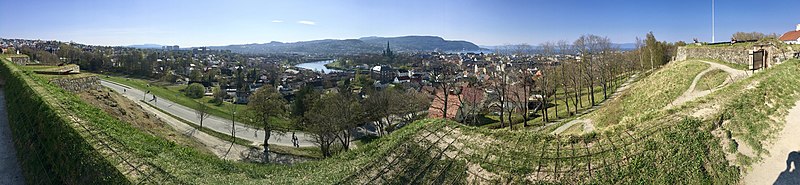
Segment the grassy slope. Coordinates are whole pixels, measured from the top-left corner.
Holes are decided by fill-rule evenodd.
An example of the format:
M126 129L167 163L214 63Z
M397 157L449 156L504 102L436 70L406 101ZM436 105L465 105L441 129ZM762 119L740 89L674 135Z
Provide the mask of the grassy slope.
M123 141L138 156L153 162L185 182L206 184L231 183L255 184L260 183L315 183L330 184L354 173L363 165L373 163L406 141L420 129L441 126L437 120L426 120L414 123L388 136L331 159L289 166L253 164L222 161L211 156L197 152L190 148L172 145L162 139L149 136L79 101L75 97L56 88L47 86L60 100L69 103L79 117L91 117L94 124L107 128L106 132ZM649 119L634 118L642 121L619 123L619 126L601 133L587 141L608 139L616 142L637 141L641 142L625 149L593 155L588 159L607 161L621 166L605 168L590 183L648 183L707 184L712 183L733 184L738 178L738 171L728 165L722 156L717 139L708 134L715 120L704 120L675 118L671 112L655 110L653 114L632 114L638 117L649 117ZM800 67L800 62L792 61L769 69L750 78L733 84L698 100L681 106L682 111L690 111L692 107L708 102L719 101L725 105L724 115L729 121L723 128L732 130L735 135L762 141L770 131L780 127L777 121L763 118L779 116L799 98L800 86L797 82L800 76L795 70ZM466 135L472 134L507 144L482 146L488 148L466 158L477 161L489 154L500 156L480 165L491 171L505 172L512 175L524 175L532 171L530 163L561 161L561 164L575 164L587 158L572 158L538 159L543 156L536 153L543 144L561 143L565 141L554 142L551 137L527 132L482 129L457 126ZM642 92L666 92L650 90L665 86L649 87L640 85L672 84L663 80L681 81L681 78L665 78L679 72L692 73L694 68L705 68L700 63L685 61L664 68L631 87L640 90L627 96L621 97L622 101L640 102L645 100L635 94ZM670 128L650 134L641 139L623 138L622 130L645 127L661 124ZM644 151L624 162L619 161L627 150ZM749 90L741 91L749 86L754 86ZM615 112L627 115L631 112ZM765 98L771 105L764 103Z
M176 178L178 182L194 184L228 184L232 183L245 184L308 184L312 183L331 184L355 172L358 167L381 158L384 154L408 139L420 129L437 121L433 120L417 122L409 125L384 138L378 139L363 146L330 159L305 163L289 166L269 164L258 164L226 161L219 159L212 155L197 151L196 149L176 144L165 139L148 134L132 126L109 115L100 109L86 103L76 96L46 82L46 78L32 75L35 83L44 88L57 104L67 105L68 111L92 124L93 127L100 129L116 140L120 141L126 147L118 152L129 153L136 158L147 161L164 170Z
M727 62L722 60L709 58L699 58L696 60L700 60L712 62L728 66L729 67L740 70L749 70L749 66L747 65L735 63Z
M797 71L800 66L800 60L795 59L782 64L769 68L746 79L719 90L686 106L690 106L706 102L719 104L723 105L722 113L715 118L719 119L721 117L723 122L722 129L730 131L733 137L739 138L739 142L743 142L753 149L759 155L766 153L765 145L770 139L774 138L773 134L779 131L785 122L784 118L796 101L800 100L800 75ZM740 164L747 165L761 157L739 155L738 159Z
M695 88L695 91L703 91L712 89L722 84L729 76L729 74L724 71L719 69L715 69L715 70L710 71L702 76L701 78L698 82Z
M690 60L679 62L671 63L647 77L630 86L629 90L620 94L620 98L608 102L605 106L586 116L592 119L597 128L600 128L617 124L623 122L639 122L644 120L633 120L633 118L649 119L648 116L642 116L656 111L666 106L683 93L690 85L695 76L709 67L709 65L698 61Z
M553 121L561 119L568 119L576 117L576 115L570 116L567 112L566 107L563 101L563 89L558 89L556 92L556 100L551 99L547 104L559 105L546 108L549 111L548 116L549 120ZM580 97L581 104L578 104L578 114L592 107L590 96L593 96L597 105L606 100L604 98L602 86L595 86L593 93L590 95L587 89L581 88L582 93ZM500 125L499 120L499 115L491 114L486 116L485 123L480 127L489 128L499 128ZM538 111L529 118L528 125L539 126L543 125L542 117L540 115L542 111ZM607 92L610 97L620 84L625 82L628 78L622 78L613 86L608 86ZM512 119L515 127L523 122L522 114L514 113ZM573 105L574 95L570 94L569 106L570 110L569 111L574 114L575 107ZM556 116L556 112L558 112L558 116ZM531 128L538 128L536 127L528 127Z
M579 164L584 160L600 160L621 166L611 166L597 172L590 183L658 183L696 184L719 183L726 184L735 183L739 172L724 161L717 140L707 132L714 125L707 120L675 118L665 111L656 111L655 118L636 123L620 123L624 125L593 136L586 141L610 140L619 143L639 141L621 150L615 150L586 157L573 158L568 156L577 154L562 153L553 159L538 159L543 156L536 152L542 150L540 146L562 143L563 147L570 147L569 138L562 138L557 142L550 136L544 136L536 133L463 127L455 125L466 135L473 135L507 144L482 146L487 148L465 158L477 161L489 154L496 155L480 165L491 172L522 176L534 171L531 167L541 163L569 165ZM97 124L108 124L112 127L122 127L109 130L115 137L119 136L136 148L149 148L143 152L136 152L152 155L144 155L183 181L191 183L230 183L234 182L246 184L267 183L317 183L330 184L354 173L363 165L373 163L404 142L423 128L429 129L442 125L436 120L424 120L410 125L389 136L379 139L351 152L344 153L332 159L289 166L252 164L221 161L213 157L194 152L189 148L165 145L153 145L147 143L160 143L159 139L142 141L121 135L118 130L126 131L124 124L116 124L101 121ZM788 81L796 76L787 76L788 67L798 67L796 60L766 72L770 76L758 75L752 78L775 84L758 86L754 89L770 89L797 82ZM652 126L665 124L669 129L645 135L642 139L625 138L621 130ZM722 96L722 92L744 88L744 81L714 93L709 97ZM779 90L778 94L795 90L797 86ZM619 161L622 155L631 157L625 162ZM124 134L136 136L143 133L129 132ZM741 114L737 114L730 119L742 119ZM626 152L642 152L637 155L630 155ZM690 107L698 103L694 102L682 107ZM684 67L678 64L667 69ZM752 92L741 92L740 97ZM415 150L425 150L418 147L411 147ZM652 79L642 79L644 84ZM797 100L797 95L788 98ZM654 75L647 78L661 78ZM477 147L475 143L466 145ZM596 147L593 152L601 152ZM754 94L763 93L755 90ZM513 181L522 180L514 177ZM778 78L782 75L787 78Z

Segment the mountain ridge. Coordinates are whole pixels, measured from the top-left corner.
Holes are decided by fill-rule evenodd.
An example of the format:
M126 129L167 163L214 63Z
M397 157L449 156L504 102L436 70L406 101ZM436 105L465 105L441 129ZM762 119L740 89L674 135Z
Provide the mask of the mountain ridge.
M417 36L383 37L371 36L354 39L330 39L303 41L287 43L274 41L267 43L239 44L223 46L210 46L207 48L218 50L231 50L232 52L253 54L272 53L293 53L340 54L375 53L381 53L386 47L387 41L391 50L399 52L418 52L441 51L476 51L482 49L472 42L459 40L449 40L436 36Z

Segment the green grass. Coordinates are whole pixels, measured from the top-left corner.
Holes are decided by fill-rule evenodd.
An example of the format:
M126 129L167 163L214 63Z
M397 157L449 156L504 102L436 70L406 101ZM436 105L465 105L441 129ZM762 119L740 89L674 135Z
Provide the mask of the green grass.
M342 70L346 70L342 64L343 61L341 60L335 60L332 62L324 65L324 66L330 69Z
M27 65L25 66L19 66L19 69L27 71L40 70L45 70L58 68L58 66L39 65Z
M713 89L724 83L725 80L729 78L729 74L726 72L720 69L715 69L713 70L708 72L702 76L696 85L695 90L696 91L704 91Z
M221 133L206 127L201 127L198 125L189 121L183 119L165 111L146 102L141 101L151 107L180 121L200 131L225 141L232 142L239 145L244 146L252 147L253 143L247 140L239 138L235 138L230 135L225 133ZM271 152L310 158L314 158L318 159L322 158L322 154L318 147L298 147L300 148L270 144Z
M584 124L582 123L578 123L571 126L562 132L561 135L579 135L583 133L584 128Z
M502 179L488 178L490 183L537 184L524 178L537 174L550 176L553 170L568 172L554 179L557 183L570 184L664 184L670 183L681 184L735 184L739 177L739 172L737 168L728 164L717 139L712 136L708 130L713 123L691 118L683 118L672 115L660 115L657 119L636 123L629 123L611 130L578 136L555 136L538 132L494 130L463 126L459 126L461 138L482 138L477 140L463 139L463 147L475 152L461 156L471 163L477 163L488 172L482 174L496 173ZM586 171L590 163L593 170L590 177ZM664 127L659 130L653 127Z
M684 92L690 85L695 76L709 67L709 65L695 60L688 60L680 62L671 63L645 77L638 82L631 85L627 91L620 94L620 98L613 100L597 110L586 116L594 121L593 122L598 129L624 122L640 122L651 118L654 115L646 116L641 116L651 114L665 107Z
M728 122L722 126L723 128L730 131L733 137L742 139L739 144L746 144L755 150L759 154L766 153L765 144L770 138L774 138L774 134L779 132L786 120L781 119L787 115L789 109L793 107L800 98L800 83L798 83L800 75L797 71L800 66L800 60L795 59L766 69L764 72L757 73L748 79L739 82L734 86L725 88L713 94L704 100L709 101L720 101L724 100L724 107L722 117Z
M536 132L470 127L434 119L417 121L389 135L372 141L352 151L342 153L332 158L289 166L223 161L209 155L199 153L190 148L165 144L164 139L150 137L120 121L95 119L91 123L107 127L104 131L125 142L137 157L151 161L182 182L188 184L335 184L351 176L370 178L369 173L362 173L361 169L382 169L389 166L393 173L383 173L387 183L408 184L415 181L416 174L426 174L422 182L433 182L439 173L447 177L465 179L470 176L457 176L476 166L499 176L487 178L483 183L502 184L534 184L547 182L528 182L526 176L554 170L568 172L552 178L553 183L580 184L737 184L741 171L726 161L718 139L710 134L715 127L716 119L701 120L683 115L702 103L722 102L726 110L722 114L729 122L723 129L731 129L734 136L764 139L763 133L781 125L765 117L780 116L800 98L800 75L796 71L800 66L800 61L795 60L770 68L749 78L727 86L697 101L689 102L676 111L665 111L660 109L675 97L660 97L683 93L688 85L683 78L692 78L707 67L705 63L687 61L670 64L648 76L644 76L617 100L608 102L592 115L612 105L620 108L605 114L630 115L632 121L623 121L596 133L579 136L558 137ZM68 104L77 116L103 118L105 113L92 110L58 88L48 87L48 94L61 104ZM441 150L431 142L414 140L428 131L456 137L457 143ZM386 166L387 154L409 154L394 165ZM460 157L456 160L446 158L439 160L432 158L443 150ZM441 130L444 126L459 129L456 134ZM590 174L580 172L590 165L595 170ZM748 90L742 90L756 80L759 84ZM764 102L765 98L773 105L768 107ZM653 93L649 97L639 93ZM646 112L638 115L635 111ZM752 130L756 133L745 133ZM647 103L655 105L639 105Z
M78 74L60 75L38 74L37 75L37 76L50 80L50 79L71 78L81 78L91 76L96 76L95 74L83 72L83 73ZM46 71L53 70L64 67L62 66L58 66L38 65L28 65L24 66L17 66L20 70L33 72L34 71ZM75 64L71 64L69 65L73 65Z
M99 109L84 102L74 95L47 83L43 78L32 75L32 84L44 90L36 92L47 96L46 100L54 104L67 105L64 113L86 120L91 126L100 130L122 143L125 148L119 148L119 153L127 153L128 159L146 161L163 170L172 177L157 180L158 183L203 184L228 184L232 183L243 184L332 184L356 172L360 167L378 160L386 154L415 135L421 128L436 127L438 120L419 121L408 125L388 136L383 137L351 151L342 153L330 159L302 163L289 166L270 164L260 164L226 161L209 154L199 152L192 148L176 144L164 139L143 132L122 121L118 120ZM281 150L281 146L276 149Z
M556 107L548 107L548 120L553 121L560 119L571 118L580 115L575 115L571 116L567 113L566 106L562 101L564 92L561 90L557 90L556 95L557 101L551 101L550 103L559 105ZM579 114L592 107L591 100L587 90L582 93L581 100L584 106L579 105L577 113L574 112L574 108L573 99L569 100L570 105L570 110L573 114ZM594 93L592 93L597 104L598 105L605 101L606 101L602 90L602 86L598 86L594 88ZM626 77L620 79L612 86L607 87L607 93L610 98L620 85L626 81L630 77ZM536 120L531 120L530 124L541 124L541 117L538 117L538 121ZM558 112L558 116L557 118L555 112ZM570 97L574 98L574 95L570 96Z
M198 99L193 99L186 96L181 91L187 87L187 85L171 85L165 86L158 83L150 82L145 80L139 79L118 77L114 76L98 75L103 79L132 87L138 89L148 91L157 96L168 99L168 100L193 109L197 109L199 102L204 102L211 108L208 114L227 119L231 119L230 108L234 106L237 112L242 112L247 109L246 105L236 104L225 102L220 105L216 105L208 103L213 97L205 97ZM289 120L275 117L272 121L279 123L285 127L293 129L292 124ZM255 128L259 128L258 125L246 122L241 122Z
M796 73L800 65L800 60L794 59L781 64L770 67L743 80L733 83L713 92L709 95L686 103L678 109L686 114L691 114L692 108L705 104L720 105L721 109L718 114L711 116L714 122L723 121L721 129L731 133L731 137L738 138L738 145L746 145L753 149L758 156L747 157L737 152L737 165L748 166L758 159L767 152L766 143L780 131L787 120L783 119L800 98L800 73Z
M578 103L578 112L575 114L574 99L574 94L569 94L570 98L569 103L569 111L574 115L569 115L567 112L567 108L563 101L562 102L564 93L560 87L556 92L556 99L551 98L548 104L558 105L556 106L547 107L548 113L548 118L550 121L554 121L562 119L568 119L576 117L581 113L592 107L590 96L587 89L581 88L581 94L580 98L582 105ZM484 115L483 123L479 125L484 128L491 128L493 129L500 128L499 115L494 114ZM541 111L537 111L535 114L530 116L528 122L529 128L536 128L544 125L541 116ZM605 101L603 93L602 86L596 86L592 94L594 96L595 100L598 105L604 101ZM517 129L522 127L523 118L522 115L518 113L514 113L512 116L512 122ZM613 86L608 87L607 91L609 97L614 93L619 86L627 80L627 77L619 79ZM507 115L503 115L507 120ZM558 116L556 116L556 112L558 112Z

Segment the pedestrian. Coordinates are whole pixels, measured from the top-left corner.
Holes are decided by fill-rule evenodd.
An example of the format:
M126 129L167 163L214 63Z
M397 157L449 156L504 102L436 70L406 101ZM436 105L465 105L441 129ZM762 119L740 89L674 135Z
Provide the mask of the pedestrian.
M127 89L123 89L123 94L125 94Z
M300 143L297 140L297 135L296 137L294 132L292 132L292 145L293 143L295 148L299 148L300 147Z

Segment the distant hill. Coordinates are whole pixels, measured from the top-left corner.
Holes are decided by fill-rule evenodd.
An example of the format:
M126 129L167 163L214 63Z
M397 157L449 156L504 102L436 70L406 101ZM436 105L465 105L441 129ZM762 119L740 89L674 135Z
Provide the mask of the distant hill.
M504 52L515 52L517 51L513 51L517 49L514 45L502 45L492 46L482 45L481 48L485 48L486 50ZM618 48L623 51L628 51L637 49L635 43L613 43L612 46ZM525 52L532 53L537 53L541 52L542 49L540 45L530 45L530 49Z
M370 45L380 46L384 49L387 42L394 48L396 47L398 51L432 51L436 50L447 51L475 51L481 48L471 42L463 41L452 41L444 40L443 38L434 36L405 36L403 37L365 37L358 39Z
M146 49L161 49L163 45L155 44L141 44L139 45L134 45L124 46L127 47L133 48Z
M473 51L480 50L480 47L468 41L451 41L435 36L406 36L402 37L365 37L357 39L334 40L332 39L296 42L292 43L274 42L259 44L250 44L208 47L211 49L222 50L230 50L234 52L254 54L267 53L304 53L327 54L344 54L367 53L379 53L385 49L387 42L389 42L391 49L398 52L426 52L438 50L441 51Z

